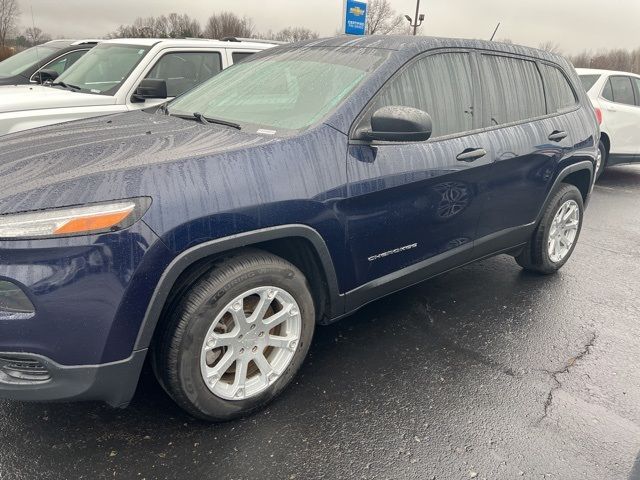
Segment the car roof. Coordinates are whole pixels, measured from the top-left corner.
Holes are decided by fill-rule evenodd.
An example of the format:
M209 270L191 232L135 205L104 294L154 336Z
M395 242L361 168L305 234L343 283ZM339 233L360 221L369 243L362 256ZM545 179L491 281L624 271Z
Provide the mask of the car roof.
M440 48L467 48L480 49L531 56L537 58L551 60L557 62L566 62L561 56L545 51L529 47L499 42L474 39L421 36L389 35L351 36L343 35L335 37L322 39L317 39L291 44L295 46L326 47L353 47L381 49L415 54L425 51Z
M239 41L226 41L198 38L173 39L153 38L120 38L103 41L102 43L111 43L146 46L154 46L158 44L162 44L167 46L186 47L199 47L232 48L236 49L249 48L260 50L275 46L275 44L261 42Z
M433 37L402 35L372 35L358 36L340 35L335 37L312 40L308 40L294 45L301 45L324 47L351 47L374 48L399 51L404 50L418 51L429 50L436 48L471 48L509 52L520 51L526 51L529 55L543 57L559 57L557 55L535 48L493 41L462 38Z
M631 72L620 71L601 69L579 68L575 68L579 75L604 75L602 74L611 75L616 75L631 76L638 77L639 75L635 73Z

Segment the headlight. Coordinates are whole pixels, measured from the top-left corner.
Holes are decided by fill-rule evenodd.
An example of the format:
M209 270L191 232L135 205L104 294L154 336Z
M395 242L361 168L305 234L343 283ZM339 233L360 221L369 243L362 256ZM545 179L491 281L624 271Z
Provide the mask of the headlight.
M151 204L151 199L147 197L79 206L13 214L0 215L0 239L17 239L51 237L72 236L115 231L131 226L142 217Z

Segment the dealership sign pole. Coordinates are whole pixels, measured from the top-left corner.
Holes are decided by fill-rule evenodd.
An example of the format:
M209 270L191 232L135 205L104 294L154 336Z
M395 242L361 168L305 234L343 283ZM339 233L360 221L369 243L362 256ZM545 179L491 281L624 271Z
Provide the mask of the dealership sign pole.
M367 3L355 0L344 0L344 13L343 17L344 25L344 33L350 35L365 35L366 29Z

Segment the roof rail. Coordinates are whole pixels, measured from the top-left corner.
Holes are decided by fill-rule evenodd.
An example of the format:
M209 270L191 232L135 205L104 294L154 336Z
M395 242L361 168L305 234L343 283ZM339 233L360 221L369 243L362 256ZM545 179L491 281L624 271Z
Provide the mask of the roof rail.
M279 45L283 45L287 43L287 42L265 39L254 38L238 37L229 36L221 38L221 41L230 42L244 42L263 43Z
M97 44L105 40L101 39L86 39L82 40L70 39L63 38L61 39L53 39L42 43L42 45L47 44L62 42L67 42L73 46L85 44Z
M79 40L72 43L72 45L76 45L91 44L97 44L103 41L104 40L98 39L87 39L83 40Z

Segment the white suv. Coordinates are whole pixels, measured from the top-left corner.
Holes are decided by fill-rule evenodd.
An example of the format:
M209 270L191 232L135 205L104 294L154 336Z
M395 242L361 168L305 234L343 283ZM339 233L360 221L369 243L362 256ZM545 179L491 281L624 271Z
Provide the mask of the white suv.
M640 162L640 76L632 73L605 70L583 69L578 68L577 71L582 83L592 102L601 125L601 139L600 146L601 160L596 179L607 166L626 163Z
M91 50L48 86L32 85L0 87L0 135L6 134L53 124L155 106L181 94L212 77L225 68L240 61L247 56L276 45L269 43L232 40L224 41L201 39L116 39L102 42Z

